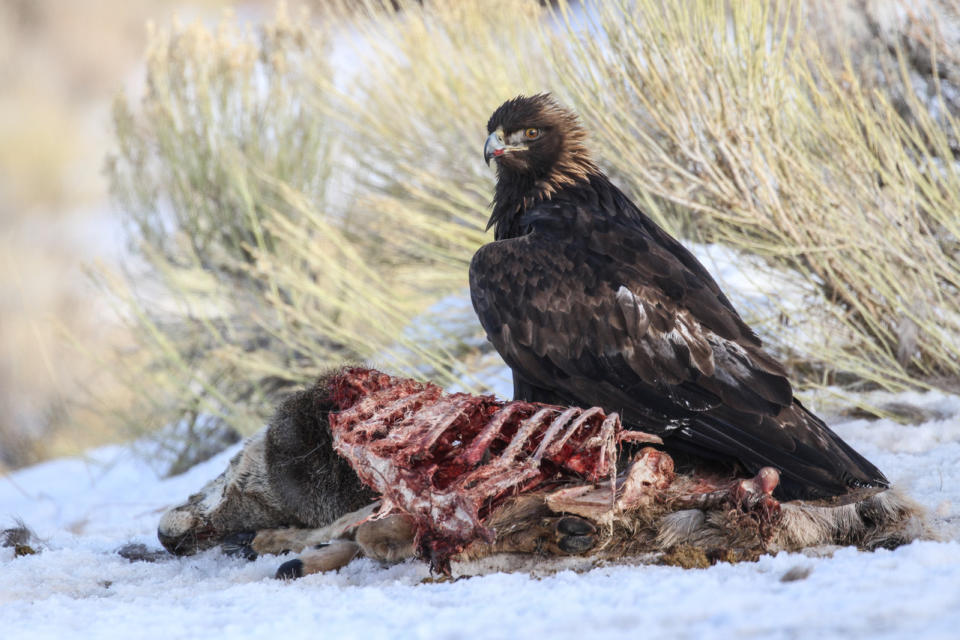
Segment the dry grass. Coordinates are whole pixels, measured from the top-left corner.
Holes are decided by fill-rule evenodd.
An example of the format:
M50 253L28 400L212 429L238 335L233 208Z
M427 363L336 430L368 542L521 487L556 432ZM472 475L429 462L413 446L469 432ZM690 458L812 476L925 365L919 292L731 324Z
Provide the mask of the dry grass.
M774 274L792 273L809 294L802 308L779 310L775 299L754 318L804 383L897 388L953 385L960 370L960 299L957 248L960 184L949 144L957 125L949 113L915 97L906 60L898 78L898 104L852 63L840 44L821 52L816 31L797 3L607 2L589 11L512 2L447 2L405 5L403 10L334 6L316 23L281 15L254 35L224 25L216 34L197 24L154 35L148 61L148 92L135 109L121 101L116 108L118 148L110 175L145 263L122 298L153 365L140 384L158 425L178 415L212 414L248 430L262 419L276 397L344 359L372 359L397 371L453 382L477 370L484 353L474 319L443 319L449 295L463 295L469 258L482 241L493 179L479 157L487 117L503 98L551 89L582 114L601 164L663 224L686 235L727 244L761 259ZM351 48L355 68L331 70L328 56L335 43L340 58ZM790 333L780 331L781 311L789 311Z
M661 215L677 212L707 240L718 241L764 257L815 285L818 297L789 321L811 328L802 344L778 344L776 330L766 332L800 372L831 382L861 381L890 388L955 381L960 367L960 299L957 248L960 183L949 144L958 123L945 109L936 121L914 92L904 93L912 119L904 119L883 92L864 88L847 58L837 70L819 49L798 8L787 3L735 3L729 15L720 4L640 2L634 14L606 3L597 20L601 29L634 46L614 46L605 71L623 80L617 92L603 91L595 76L572 63L565 72L578 83L577 95L590 97L581 108L602 124L594 130L609 163L641 192L673 205ZM596 39L584 43L584 56L597 59L605 51Z
M195 15L217 15L222 0L106 0L76 3L57 0L9 0L0 4L0 279L0 472L55 455L75 454L88 447L124 437L105 410L106 405L124 406L128 389L111 382L111 372L83 351L102 354L125 339L99 294L89 284L83 265L98 259L110 260L118 253L116 221L112 220L106 180L102 173L103 157L114 144L108 130L111 98L124 86L138 84L145 40L144 23L150 15L165 23L177 6ZM244 0L246 7L259 3L273 5L273 0Z

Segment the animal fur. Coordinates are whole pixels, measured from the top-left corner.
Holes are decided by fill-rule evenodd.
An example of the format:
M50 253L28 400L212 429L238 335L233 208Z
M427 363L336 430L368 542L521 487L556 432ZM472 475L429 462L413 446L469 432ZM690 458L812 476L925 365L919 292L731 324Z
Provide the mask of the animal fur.
M315 529L329 524L344 514L359 509L372 502L376 496L362 484L347 462L333 451L326 415L329 410L326 377L310 389L298 392L281 404L267 427L248 439L242 451L233 458L225 472L207 484L184 504L165 513L158 528L158 536L163 546L175 554L186 555L220 544L224 537L234 533L288 527Z
M491 570L530 569L536 566L585 566L602 561L661 561L677 549L692 549L706 558L753 559L760 554L834 545L851 545L862 549L891 548L929 535L922 507L894 488L844 506L820 506L800 501L777 503L761 492L753 504L731 498L731 489L752 482L691 467L675 471L669 456L648 447L620 475L617 508L609 508L609 486L573 484L520 493L507 500L486 517L484 524L496 533L492 541L475 540L453 558L453 572L469 574ZM186 555L221 544L250 556L291 551L302 555L283 565L277 575L288 577L335 569L360 555L391 563L416 556L414 519L401 513L378 518L379 504L344 460L334 453L328 418L332 405L328 377L283 403L266 429L251 437L222 474L161 519L157 537L170 552ZM648 461L655 472L669 473L669 482L649 481L639 463ZM718 490L711 493L693 488L706 483Z

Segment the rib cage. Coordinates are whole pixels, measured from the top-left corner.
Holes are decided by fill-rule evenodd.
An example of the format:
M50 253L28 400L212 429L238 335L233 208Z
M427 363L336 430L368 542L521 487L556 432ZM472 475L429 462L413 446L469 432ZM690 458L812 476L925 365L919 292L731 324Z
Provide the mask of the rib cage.
M350 368L331 379L330 386L333 406L329 421L336 451L350 462L362 481L383 496L381 515L403 511L415 520L418 552L436 567L442 567L452 555L476 538L492 542L495 533L483 525L484 518L510 495L571 481L597 483L603 478L615 479L617 446L620 439L658 441L655 436L623 431L617 414L606 415L600 408L581 409L522 402L500 402L492 396L474 396L462 393L446 394L436 385L392 377L371 369Z

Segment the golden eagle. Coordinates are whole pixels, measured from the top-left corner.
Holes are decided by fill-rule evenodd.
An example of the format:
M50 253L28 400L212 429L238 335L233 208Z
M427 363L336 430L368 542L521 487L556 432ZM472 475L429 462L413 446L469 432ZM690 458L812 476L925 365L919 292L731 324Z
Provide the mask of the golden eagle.
M494 228L496 240L478 249L470 265L471 301L490 340L513 372L515 400L593 407L619 412L625 425L662 436L666 447L695 457L739 464L753 474L766 465L781 471L777 498L850 502L888 487L885 476L796 400L782 364L762 350L761 340L744 322L703 265L675 239L656 224L601 172L585 147L585 133L575 114L558 104L548 93L508 100L491 115L483 157L496 161L497 181L489 225Z

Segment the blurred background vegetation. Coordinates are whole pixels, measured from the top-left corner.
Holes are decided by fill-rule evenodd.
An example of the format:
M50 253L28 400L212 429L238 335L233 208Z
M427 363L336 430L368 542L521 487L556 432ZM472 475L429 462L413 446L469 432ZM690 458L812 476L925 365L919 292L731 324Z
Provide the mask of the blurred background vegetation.
M508 96L550 90L582 115L600 164L663 225L691 241L722 244L756 276L751 295L729 292L806 389L827 388L854 404L863 389L957 389L960 371L960 178L956 163L960 87L960 9L950 0L719 2L640 0L572 4L486 0L367 3L325 1L266 10L251 2L215 21L207 2L194 20L170 21L168 8L141 2L130 21L153 15L162 26L146 29L146 58L136 54L137 28L109 54L106 40L84 33L51 1L39 57L75 40L118 67L101 80L57 76L34 105L33 82L51 62L17 63L5 74L22 79L4 103L3 176L5 263L3 301L0 442L8 466L101 440L162 431L172 471L182 468L190 443L256 430L282 396L333 365L359 360L463 389L487 391L502 372L470 310L466 279L468 260L482 242L494 177L479 157L489 113ZM107 183L117 216L100 225L56 252L43 244L71 213L98 203ZM113 249L117 258L96 270L97 289L82 289L75 276L84 260ZM34 2L0 21L26 43ZM112 105L112 128L93 116L117 85L127 85ZM62 94L72 80L89 94L88 114ZM65 48L61 54L87 70L79 55ZM105 176L93 172L107 146ZM20 440L30 444L19 457L8 454ZM123 251L103 240L109 232Z
M226 2L215 0L172 2L165 0L106 0L99 2L65 2L61 0L5 0L0 3L0 471L56 455L74 453L92 445L125 437L100 401L122 407L130 391L84 352L104 354L120 345L133 349L105 298L91 284L85 268L101 260L115 268L124 252L124 240L116 209L110 205L107 179L103 172L104 157L116 146L111 131L110 104L119 92L141 92L148 19L169 24L173 12L215 22ZM247 4L249 13L272 14L274 0Z

